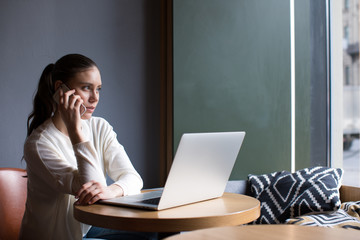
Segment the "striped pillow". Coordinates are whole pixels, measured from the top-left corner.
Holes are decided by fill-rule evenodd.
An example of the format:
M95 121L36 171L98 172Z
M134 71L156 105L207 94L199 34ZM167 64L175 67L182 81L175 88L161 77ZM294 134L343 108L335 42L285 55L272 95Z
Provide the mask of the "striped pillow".
M302 225L309 226L317 226L335 228L347 228L360 230L360 201L356 202L346 202L341 205L340 209L334 212L325 213L317 214L310 214L301 216L294 218L289 219L285 222L288 224Z

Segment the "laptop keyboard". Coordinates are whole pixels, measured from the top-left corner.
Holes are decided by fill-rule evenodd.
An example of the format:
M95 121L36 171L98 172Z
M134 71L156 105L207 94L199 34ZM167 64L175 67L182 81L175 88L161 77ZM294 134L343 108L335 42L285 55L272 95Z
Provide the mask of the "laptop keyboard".
M155 198L146 199L139 202L143 203L150 204L158 205L160 200L160 197L155 197L157 198Z

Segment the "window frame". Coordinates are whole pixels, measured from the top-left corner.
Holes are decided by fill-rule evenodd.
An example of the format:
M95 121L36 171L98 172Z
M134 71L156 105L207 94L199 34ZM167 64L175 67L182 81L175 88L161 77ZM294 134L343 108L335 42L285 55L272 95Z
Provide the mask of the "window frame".
M329 144L330 154L330 161L329 166L334 167L343 168L343 132L342 128L343 116L343 68L342 39L343 34L342 19L342 1L334 0L328 0L328 18L327 16L329 27L328 39L329 71L329 88L330 90L328 102L330 110L329 120L330 124L330 140Z

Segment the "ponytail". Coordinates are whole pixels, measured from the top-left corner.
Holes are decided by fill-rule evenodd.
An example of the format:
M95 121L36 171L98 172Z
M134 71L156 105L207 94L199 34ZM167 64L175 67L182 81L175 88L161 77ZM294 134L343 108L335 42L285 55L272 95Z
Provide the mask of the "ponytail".
M55 91L54 87L55 81L59 80L65 83L70 79L74 77L79 73L87 70L93 67L97 67L96 63L88 57L78 54L68 54L59 59L55 64L50 64L44 69L39 81L38 88L33 101L33 110L29 116L27 122L27 136L30 136L33 130L39 126L49 118L50 118L55 110L56 104L52 97Z
M55 64L49 64L43 71L38 85L38 89L33 101L33 106L34 106L33 110L29 116L27 122L27 136L29 136L35 128L36 129L40 125L47 119L51 117L54 110L54 101L52 97L54 91L52 79L52 74Z

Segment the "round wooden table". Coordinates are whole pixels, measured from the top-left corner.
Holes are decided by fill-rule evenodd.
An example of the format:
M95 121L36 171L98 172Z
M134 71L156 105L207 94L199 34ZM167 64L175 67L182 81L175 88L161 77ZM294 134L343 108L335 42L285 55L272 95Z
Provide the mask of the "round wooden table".
M188 231L206 228L226 226L234 226L248 223L256 219L260 216L260 202L256 199L245 195L230 193L225 193L222 197L197 203L159 211L144 210L132 208L106 205L102 204L96 204L85 206L74 205L74 216L78 221L95 226L121 230L151 232L175 232Z
M327 240L337 240L342 239L351 240L360 239L359 230L337 228L315 227L310 226L288 225L269 225L265 224L263 225L252 225L232 227L223 227L199 230L176 235L166 238L166 240L239 240L245 240L249 239L254 240L316 240L322 239Z

